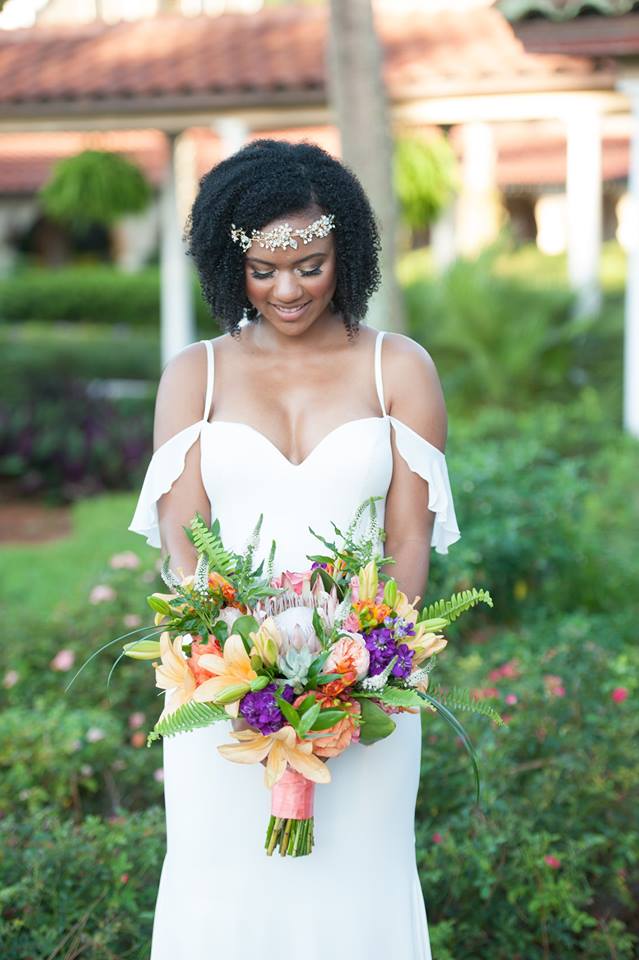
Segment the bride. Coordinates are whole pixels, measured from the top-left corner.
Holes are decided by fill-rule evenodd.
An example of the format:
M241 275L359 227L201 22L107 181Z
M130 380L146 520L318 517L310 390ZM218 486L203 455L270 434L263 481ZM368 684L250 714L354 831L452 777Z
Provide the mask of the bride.
M409 598L425 595L431 545L442 554L459 536L444 453L447 429L445 404L436 368L426 349L406 336L374 330L365 324L366 304L379 283L379 236L370 203L354 173L317 146L262 139L246 146L204 175L187 224L186 237L207 302L226 333L188 346L164 369L157 394L153 453L130 527L171 557L171 569L192 574L197 556L184 531L197 510L208 521L218 517L225 545L242 552L260 513L264 514L256 562L266 557L273 538L276 542L274 573L305 570L320 546L308 527L326 536L347 527L361 501L376 495L379 523L385 530L384 554L397 562L386 568ZM395 734L370 746L356 745L330 760L332 782L315 790L315 849L307 858L267 857L262 844L269 808L262 767L231 764L217 752L218 745L232 741L222 723L163 741L167 842L154 919L151 960L275 960L295 952L307 960L430 960L425 903L416 868L414 818L420 771L421 715L397 713Z

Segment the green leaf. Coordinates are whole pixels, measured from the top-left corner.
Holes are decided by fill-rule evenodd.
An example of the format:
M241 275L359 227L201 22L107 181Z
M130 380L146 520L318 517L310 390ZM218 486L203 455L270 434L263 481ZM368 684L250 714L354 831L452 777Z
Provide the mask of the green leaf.
M298 708L301 715L310 707L314 705L316 701L314 693L310 693L300 704Z
M298 736L303 737L311 728L319 716L321 710L321 706L319 703L315 703L301 715L297 730Z
M322 710L310 729L313 731L322 731L331 728L340 720L347 715L347 711L335 709L327 709Z
M409 707L414 706L422 708L422 701L416 690L391 686L387 686L384 690L375 694L375 699L381 700L390 705L395 706L405 706Z
M316 677L316 682L319 684L325 684L342 677L342 674L338 673L332 673L330 674L321 674Z
M361 725L360 742L367 745L373 743L390 735L396 729L396 724L389 715L370 699L363 698L359 700L361 708ZM355 696L354 699L360 699Z
M288 722L297 731L300 718L298 711L290 705L287 701L276 695L276 701L281 711Z

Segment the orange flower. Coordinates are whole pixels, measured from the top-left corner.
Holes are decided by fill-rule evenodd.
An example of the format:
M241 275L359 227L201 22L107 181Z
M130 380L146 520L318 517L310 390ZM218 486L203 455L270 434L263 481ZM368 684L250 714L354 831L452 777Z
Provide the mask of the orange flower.
M214 590L216 589L220 591L226 602L230 604L235 599L236 591L230 581L220 574L215 572L210 572L208 579L209 587Z
M359 729L350 716L361 714L361 708L358 701L344 701L336 699L331 705L345 710L351 715L342 718L332 727L313 738L313 751L317 756L325 758L337 756L349 746L354 737L358 739ZM325 699L324 706L328 705Z
M191 648L191 655L188 661L191 670L198 686L211 677L212 671L205 669L199 665L200 657L205 654L213 654L222 657L222 650L215 636L210 635L206 644L199 639L194 639Z

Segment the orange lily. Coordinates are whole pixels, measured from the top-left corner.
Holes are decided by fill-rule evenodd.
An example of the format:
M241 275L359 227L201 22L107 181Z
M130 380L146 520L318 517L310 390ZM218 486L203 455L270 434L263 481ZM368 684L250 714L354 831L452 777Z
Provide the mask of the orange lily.
M287 725L272 734L264 735L251 729L231 732L231 735L241 742L237 744L226 744L218 747L218 751L227 759L241 763L252 763L259 762L268 757L265 769L265 784L269 789L282 777L288 764L309 780L319 783L328 783L331 779L331 774L326 764L313 754L313 745L311 740L299 741L293 727Z
M169 632L163 632L160 638L161 665L154 664L156 672L156 686L169 691L164 708L159 718L158 722L176 710L191 699L196 687L196 681L187 661L182 653L182 646L184 641L191 642L191 635L178 636L171 642Z
M250 659L245 649L241 636L237 634L231 634L224 644L223 655L205 654L199 657L198 665L215 675L196 688L194 698L197 702L217 701L226 692L234 701L225 704L226 712L233 717L237 717L239 712L239 701L251 688L251 681L257 679L257 674L251 666Z

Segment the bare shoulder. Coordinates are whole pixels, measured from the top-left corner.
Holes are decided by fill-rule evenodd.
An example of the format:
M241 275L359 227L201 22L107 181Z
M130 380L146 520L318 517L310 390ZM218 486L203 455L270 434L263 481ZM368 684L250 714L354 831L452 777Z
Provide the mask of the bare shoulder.
M182 429L202 419L205 401L207 376L207 357L205 345L200 342L194 342L184 348L171 359L163 370L158 387L155 412L154 441L156 448Z
M384 335L383 348L383 375L386 404L389 414L404 422L442 450L445 446L447 435L447 414L441 382L434 360L426 348L411 338L399 333L389 332Z

